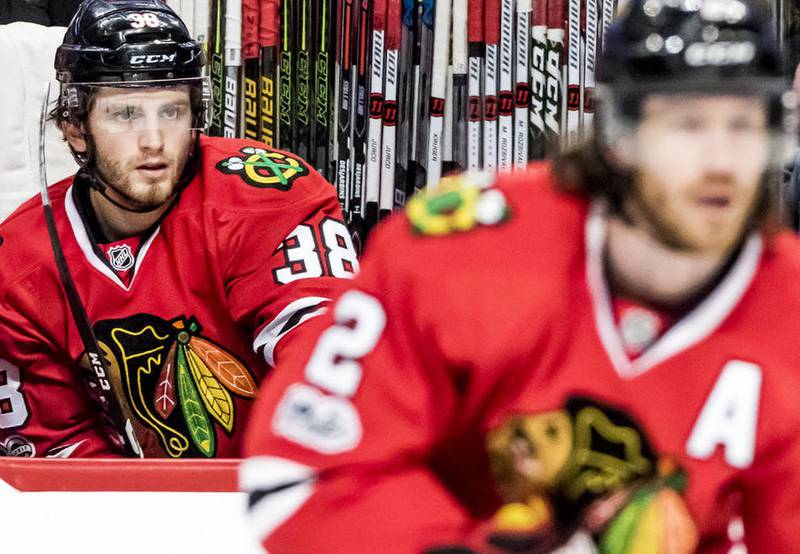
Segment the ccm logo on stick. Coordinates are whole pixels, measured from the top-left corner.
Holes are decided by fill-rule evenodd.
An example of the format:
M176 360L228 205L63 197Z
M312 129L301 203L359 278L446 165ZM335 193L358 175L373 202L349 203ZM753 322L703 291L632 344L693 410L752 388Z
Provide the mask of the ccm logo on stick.
M150 64L174 62L176 57L175 53L171 54L161 54L139 55L134 55L130 57L131 64Z

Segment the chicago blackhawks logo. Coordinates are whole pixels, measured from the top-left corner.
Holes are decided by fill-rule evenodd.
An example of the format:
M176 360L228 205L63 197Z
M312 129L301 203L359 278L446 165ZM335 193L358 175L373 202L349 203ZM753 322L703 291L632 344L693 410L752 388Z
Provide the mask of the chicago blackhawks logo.
M546 552L556 547L577 530L592 537L601 552L608 554L688 554L696 548L698 540L696 527L681 495L686 485L686 475L670 457L656 455L643 432L628 415L587 398L573 397L568 400L564 409L540 414L512 416L487 436L487 445L493 474L499 493L506 503L497 513L488 534L492 544L526 544L531 552L542 546Z
M145 455L167 455L171 457L214 457L217 449L215 424L229 435L233 432L236 414L232 395L253 400L258 387L244 364L231 354L201 335L201 325L193 318L178 317L170 322L145 313L121 320L98 322L95 332L111 373L112 387L121 398L122 409L134 422L135 431ZM85 354L81 364L88 364Z
M249 185L259 188L276 188L284 191L289 189L293 180L309 172L299 160L283 153L254 147L245 147L240 150L241 156L235 156L224 159L216 165L217 169L226 174L237 174Z
M107 254L111 267L118 271L125 271L131 268L134 264L134 257L130 247L126 244L110 247Z
M490 188L493 180L488 174L475 173L443 178L435 193L428 195L421 194L414 197L408 204L407 215L414 231L422 235L443 235L467 231L482 225L496 225L508 219L509 211L505 196L497 189Z

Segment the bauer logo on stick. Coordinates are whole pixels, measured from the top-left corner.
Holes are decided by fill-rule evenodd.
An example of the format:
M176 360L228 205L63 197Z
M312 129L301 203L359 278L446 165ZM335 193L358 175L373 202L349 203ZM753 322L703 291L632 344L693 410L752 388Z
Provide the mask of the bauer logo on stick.
M286 191L290 189L293 180L308 173L306 167L297 159L280 152L275 152L253 147L245 147L240 150L242 156L235 156L224 159L216 165L217 169L226 174L237 174L249 185L259 188L275 188Z

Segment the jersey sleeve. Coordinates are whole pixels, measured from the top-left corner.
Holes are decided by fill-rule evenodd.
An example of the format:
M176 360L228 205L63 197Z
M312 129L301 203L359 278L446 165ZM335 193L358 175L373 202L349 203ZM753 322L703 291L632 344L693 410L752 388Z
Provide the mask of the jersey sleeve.
M240 475L241 487L250 494L250 521L266 550L274 554L284 552L420 552L432 541L443 543L459 535L469 518L426 463L446 430L448 420L455 408L457 395L435 346L434 331L414 319L416 297L413 277L395 263L394 254L402 246L393 247L401 226L389 224L374 235L361 273L324 316L313 321L302 338L306 347L288 350L256 405L246 441L246 459Z
M12 294L6 293L0 308L0 455L67 458L94 457L118 457L120 453L103 434L98 423L93 417L77 368L54 346L53 339L45 329L46 321L25 316L31 306L22 298L31 296L22 292L25 286L19 286ZM46 303L42 303L34 314L48 314Z
M224 284L232 315L242 327L253 331L253 349L262 355L269 365L274 366L279 352L291 339L299 325L321 313L343 285L342 279L351 279L359 269L356 250L343 220L334 187L313 171L310 176L304 178L300 190L279 193L263 200L267 210L237 215L234 222L225 222L223 261L226 267Z

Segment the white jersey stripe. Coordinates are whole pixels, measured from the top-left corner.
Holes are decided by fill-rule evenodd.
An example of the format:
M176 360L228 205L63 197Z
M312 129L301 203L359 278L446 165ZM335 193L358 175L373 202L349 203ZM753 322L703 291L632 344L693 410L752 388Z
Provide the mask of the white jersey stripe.
M241 464L239 474L239 484L241 490L257 497L259 492L274 490L256 501L248 509L248 520L251 530L259 541L264 539L294 514L307 500L313 493L314 485L313 480L314 472L312 468L292 461L275 457L263 456L247 459ZM294 483L298 483L280 490L275 490Z
M321 305L329 302L330 298L320 297L304 297L290 303L271 321L264 326L255 338L253 345L254 352L258 352L263 347L263 357L270 366L274 366L274 351L281 338L289 331L306 321L325 312L327 308ZM295 325L286 328L287 323L299 312L313 308L315 305L320 307L302 315Z

